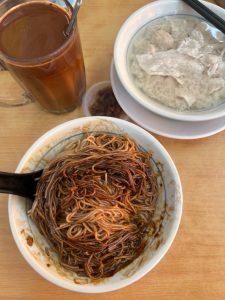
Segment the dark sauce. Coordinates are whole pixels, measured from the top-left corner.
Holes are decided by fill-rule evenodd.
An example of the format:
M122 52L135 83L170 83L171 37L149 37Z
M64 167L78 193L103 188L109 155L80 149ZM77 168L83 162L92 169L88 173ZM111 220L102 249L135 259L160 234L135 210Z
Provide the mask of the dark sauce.
M91 115L96 116L101 116L118 117L116 118L124 117L125 115L124 111L122 109L116 99L112 89L110 86L107 87L101 90L96 94L95 98L91 104L89 108Z

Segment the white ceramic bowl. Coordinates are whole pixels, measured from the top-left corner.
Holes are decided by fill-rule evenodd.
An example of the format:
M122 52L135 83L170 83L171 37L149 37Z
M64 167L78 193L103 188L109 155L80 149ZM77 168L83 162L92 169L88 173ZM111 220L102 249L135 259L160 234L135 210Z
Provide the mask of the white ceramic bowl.
M225 116L225 102L214 109L196 112L178 112L161 104L156 101L152 100L141 92L134 84L130 75L129 74L127 64L127 52L131 41L139 29L148 23L160 17L171 15L182 14L200 16L196 12L182 1L178 0L161 0L150 3L138 10L129 17L122 26L116 38L114 49L114 59L115 67L121 82L130 95L138 102L147 109L162 116L173 119L184 121L203 121L210 120ZM218 6L204 1L201 1L213 11L225 19L225 10Z
M12 233L16 243L21 253L29 264L42 276L46 279L59 286L69 290L87 293L99 293L116 290L132 283L139 279L152 269L162 258L170 247L177 232L181 217L182 211L182 189L178 173L174 164L168 153L160 143L150 134L143 129L133 124L123 120L104 117L90 117L73 120L58 126L46 133L35 142L26 153L18 165L16 172L28 172L45 167L46 162L53 158L68 141L80 138L84 132L102 131L106 132L125 133L134 138L139 145L144 148L153 152L153 164L159 174L160 196L158 201L154 219L158 233L154 239L150 238L144 251L137 259L128 266L110 278L105 279L96 283L92 283L86 280L82 280L73 273L65 270L58 263L57 256L52 252L48 243L45 239L39 232L34 224L27 215L27 211L30 203L27 199L12 195L9 198L9 217ZM30 235L34 241L32 246L28 246L27 239Z

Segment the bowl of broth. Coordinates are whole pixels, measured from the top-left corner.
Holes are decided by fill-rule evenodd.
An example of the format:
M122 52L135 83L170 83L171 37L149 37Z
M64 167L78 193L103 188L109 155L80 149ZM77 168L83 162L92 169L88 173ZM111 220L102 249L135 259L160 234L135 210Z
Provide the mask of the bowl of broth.
M140 104L153 112L168 118L184 121L205 121L225 116L225 58L224 54L225 40L224 35L181 1L171 0L169 1L156 1L141 8L128 18L121 28L117 36L114 49L114 59L116 70L121 82L129 94ZM225 10L215 5L203 2L207 6L225 19Z
M141 128L127 121L108 117L88 117L70 121L54 128L38 139L28 150L18 165L16 172L22 173L40 169L44 169L44 174L39 181L34 203L27 199L12 195L9 198L9 217L12 234L21 253L34 270L47 280L63 288L73 291L88 293L101 293L116 290L129 285L138 280L150 271L159 262L169 249L176 235L180 223L182 212L182 188L178 172L170 156L161 144L150 134Z

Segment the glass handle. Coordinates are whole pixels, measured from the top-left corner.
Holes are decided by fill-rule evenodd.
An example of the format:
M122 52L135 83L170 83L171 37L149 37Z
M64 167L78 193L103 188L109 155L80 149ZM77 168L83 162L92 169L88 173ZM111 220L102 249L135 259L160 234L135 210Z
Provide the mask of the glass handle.
M30 103L34 102L34 101L25 91L21 96L21 98L19 99L5 98L0 96L0 107L10 107L23 106Z
M25 91L20 95L22 96L16 99L8 97L4 97L0 96L0 107L12 107L21 106L34 102L34 101L30 95L26 92ZM7 69L3 61L0 60L0 72L3 71L7 71Z

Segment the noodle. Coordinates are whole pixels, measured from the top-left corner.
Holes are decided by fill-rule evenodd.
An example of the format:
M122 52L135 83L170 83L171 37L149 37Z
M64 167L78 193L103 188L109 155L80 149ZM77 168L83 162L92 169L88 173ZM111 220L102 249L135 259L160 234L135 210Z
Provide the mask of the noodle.
M44 171L38 183L35 201L29 213L41 232L51 243L54 249L58 253L60 264L67 269L75 272L80 276L89 277L93 279L102 278L111 276L137 258L145 247L147 236L153 226L152 219L158 194L157 178L152 169L150 161L151 154L140 150L134 141L127 136L104 134L86 134L81 140L70 143L56 159L52 160Z

